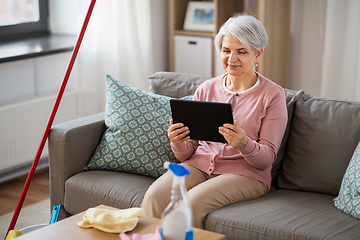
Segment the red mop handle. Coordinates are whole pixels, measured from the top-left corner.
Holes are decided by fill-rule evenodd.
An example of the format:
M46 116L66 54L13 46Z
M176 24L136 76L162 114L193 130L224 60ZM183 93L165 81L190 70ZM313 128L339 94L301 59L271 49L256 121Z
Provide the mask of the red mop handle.
M95 4L96 0L92 0L91 2L78 38L75 46L68 66L62 83L60 88L48 121L40 143L30 170L15 211L11 222L8 229L6 236L10 230L13 230L17 221L22 206L28 190L33 177L45 144L57 111L62 98L64 92L76 58L83 38L88 24Z

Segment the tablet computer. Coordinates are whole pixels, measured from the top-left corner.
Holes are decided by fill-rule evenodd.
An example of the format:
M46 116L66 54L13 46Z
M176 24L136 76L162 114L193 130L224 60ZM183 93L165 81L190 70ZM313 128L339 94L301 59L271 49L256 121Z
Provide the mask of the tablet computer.
M172 118L174 123L182 123L189 128L190 132L190 138L194 140L200 140L220 142L226 143L225 139L219 132L218 128L225 123L233 124L232 108L230 103L221 103L213 102L195 101L189 100L171 99L170 103L172 114Z

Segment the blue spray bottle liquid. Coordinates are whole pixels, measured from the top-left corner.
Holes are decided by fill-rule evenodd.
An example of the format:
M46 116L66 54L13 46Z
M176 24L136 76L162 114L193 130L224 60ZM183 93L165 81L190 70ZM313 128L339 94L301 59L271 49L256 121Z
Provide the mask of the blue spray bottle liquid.
M170 162L165 162L163 167L172 171L174 175L172 186L171 201L162 214L162 220L161 235L164 240L193 240L193 218L191 206L187 193L185 186L185 176L190 174L189 170L185 167L179 164Z

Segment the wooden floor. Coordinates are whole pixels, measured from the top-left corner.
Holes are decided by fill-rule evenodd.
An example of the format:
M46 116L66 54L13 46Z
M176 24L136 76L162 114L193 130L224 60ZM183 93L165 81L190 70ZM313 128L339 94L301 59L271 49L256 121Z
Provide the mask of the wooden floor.
M17 205L25 183L27 176L23 176L13 180L9 181L5 183L0 184L0 216L11 212L15 210ZM35 173L24 202L23 207L39 202L46 199L50 197L49 190L49 175L48 168Z

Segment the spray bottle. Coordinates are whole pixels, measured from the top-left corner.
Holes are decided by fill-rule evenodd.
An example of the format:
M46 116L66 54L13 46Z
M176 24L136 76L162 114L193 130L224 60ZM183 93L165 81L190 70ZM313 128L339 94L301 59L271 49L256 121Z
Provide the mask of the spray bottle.
M164 168L169 169L173 172L174 176L172 186L171 201L162 214L162 222L161 235L164 240L193 240L193 218L191 206L187 193L185 186L185 176L190 174L189 170L185 167L179 164L170 162L164 162Z

